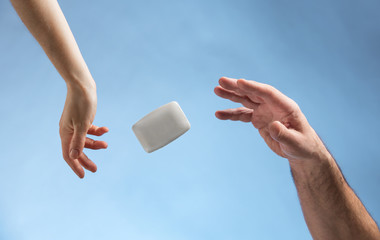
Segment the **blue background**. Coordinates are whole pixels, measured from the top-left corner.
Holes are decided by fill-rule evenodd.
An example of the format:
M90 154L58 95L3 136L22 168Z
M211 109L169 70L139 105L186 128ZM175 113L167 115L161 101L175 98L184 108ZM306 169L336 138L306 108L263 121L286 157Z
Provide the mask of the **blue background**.
M83 181L77 178L61 157L58 123L66 94L65 84L35 40L22 24L8 1L0 1L0 130L0 239L153 239L157 240L208 239L311 239L303 218L287 162L270 151L251 124L221 121L214 117L215 110L239 106L215 96L213 90L221 76L251 79L273 85L296 101L336 158L348 181L376 220L380 220L380 154L379 150L380 84L380 2L375 0L359 1L303 1L243 1L239 0L213 1L196 0L190 1L113 1L67 0L60 3L98 87L98 111L94 124L109 126L110 132L102 138L110 143L107 151L87 152L98 165L98 173L87 173ZM187 133L171 144L151 154L144 153L130 127L147 113L173 100L178 101L193 126Z

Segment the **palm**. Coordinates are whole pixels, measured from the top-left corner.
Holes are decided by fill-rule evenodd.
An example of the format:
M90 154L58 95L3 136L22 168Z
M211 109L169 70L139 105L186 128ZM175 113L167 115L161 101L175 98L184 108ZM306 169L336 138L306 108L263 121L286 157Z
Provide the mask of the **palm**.
M251 121L253 125L257 128L260 134L263 138L269 147L277 154L283 157L287 155L283 150L287 146L283 146L278 142L271 137L269 133L269 124L275 121L279 121L285 124L289 124L293 120L289 117L291 114L291 112L284 111L283 109L264 103L258 106L256 110L253 111Z

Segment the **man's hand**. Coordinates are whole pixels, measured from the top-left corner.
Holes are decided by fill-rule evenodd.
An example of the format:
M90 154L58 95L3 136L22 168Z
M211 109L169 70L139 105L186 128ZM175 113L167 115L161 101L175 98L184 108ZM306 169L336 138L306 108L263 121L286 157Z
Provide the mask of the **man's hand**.
M97 99L95 85L86 87L82 86L68 84L68 90L65 105L60 122L60 132L63 157L68 164L77 175L82 179L85 175L83 167L92 172L96 172L97 168L96 164L89 159L83 151L83 148L96 149L103 149L107 148L107 143L103 141L96 141L85 136L88 134L100 136L109 131L107 127L99 127L92 125L96 112Z
M339 239L352 240L363 239L374 240L380 239L380 232L375 222L371 217L359 199L346 182L337 164L318 136L309 124L296 103L271 86L253 81L239 80L224 77L219 80L220 86L215 87L215 92L218 96L243 104L244 107L235 108L216 112L216 117L223 120L239 120L245 122L251 122L257 128L267 144L275 153L289 160L293 178L295 183L305 219L313 239Z
M313 159L317 156L321 156L329 153L318 136L308 123L305 117L298 106L294 101L283 94L272 86L256 82L241 79L237 80L232 78L222 77L219 81L220 86L215 87L215 93L221 97L236 102L241 103L244 107L219 111L216 112L216 117L222 120L239 120L245 122L251 122L258 131L270 148L277 154L292 161L304 159Z

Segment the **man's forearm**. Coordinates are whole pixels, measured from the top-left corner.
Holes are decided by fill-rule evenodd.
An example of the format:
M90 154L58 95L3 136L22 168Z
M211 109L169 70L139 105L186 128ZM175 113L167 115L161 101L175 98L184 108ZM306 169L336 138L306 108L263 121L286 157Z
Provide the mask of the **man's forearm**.
M23 22L44 50L47 55L65 81L69 84L81 85L87 87L95 87L95 84L84 60L83 59L74 37L64 16L56 0L10 0Z
M332 239L356 239L354 240L363 239L380 239L380 233L378 227L356 195L346 182L338 166L333 158L330 154L317 159L306 159L302 161L290 161L291 170L298 193L305 219L309 229L314 239L321 239L325 240Z

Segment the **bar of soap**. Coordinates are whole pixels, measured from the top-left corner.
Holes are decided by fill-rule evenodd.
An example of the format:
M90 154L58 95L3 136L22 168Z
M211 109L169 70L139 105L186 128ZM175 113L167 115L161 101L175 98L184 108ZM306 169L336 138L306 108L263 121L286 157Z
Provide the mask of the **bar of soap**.
M145 116L133 125L132 129L134 133L146 152L150 153L158 149L163 147L171 142L183 134L190 129L190 124L184 113L177 102L173 101L156 109Z

